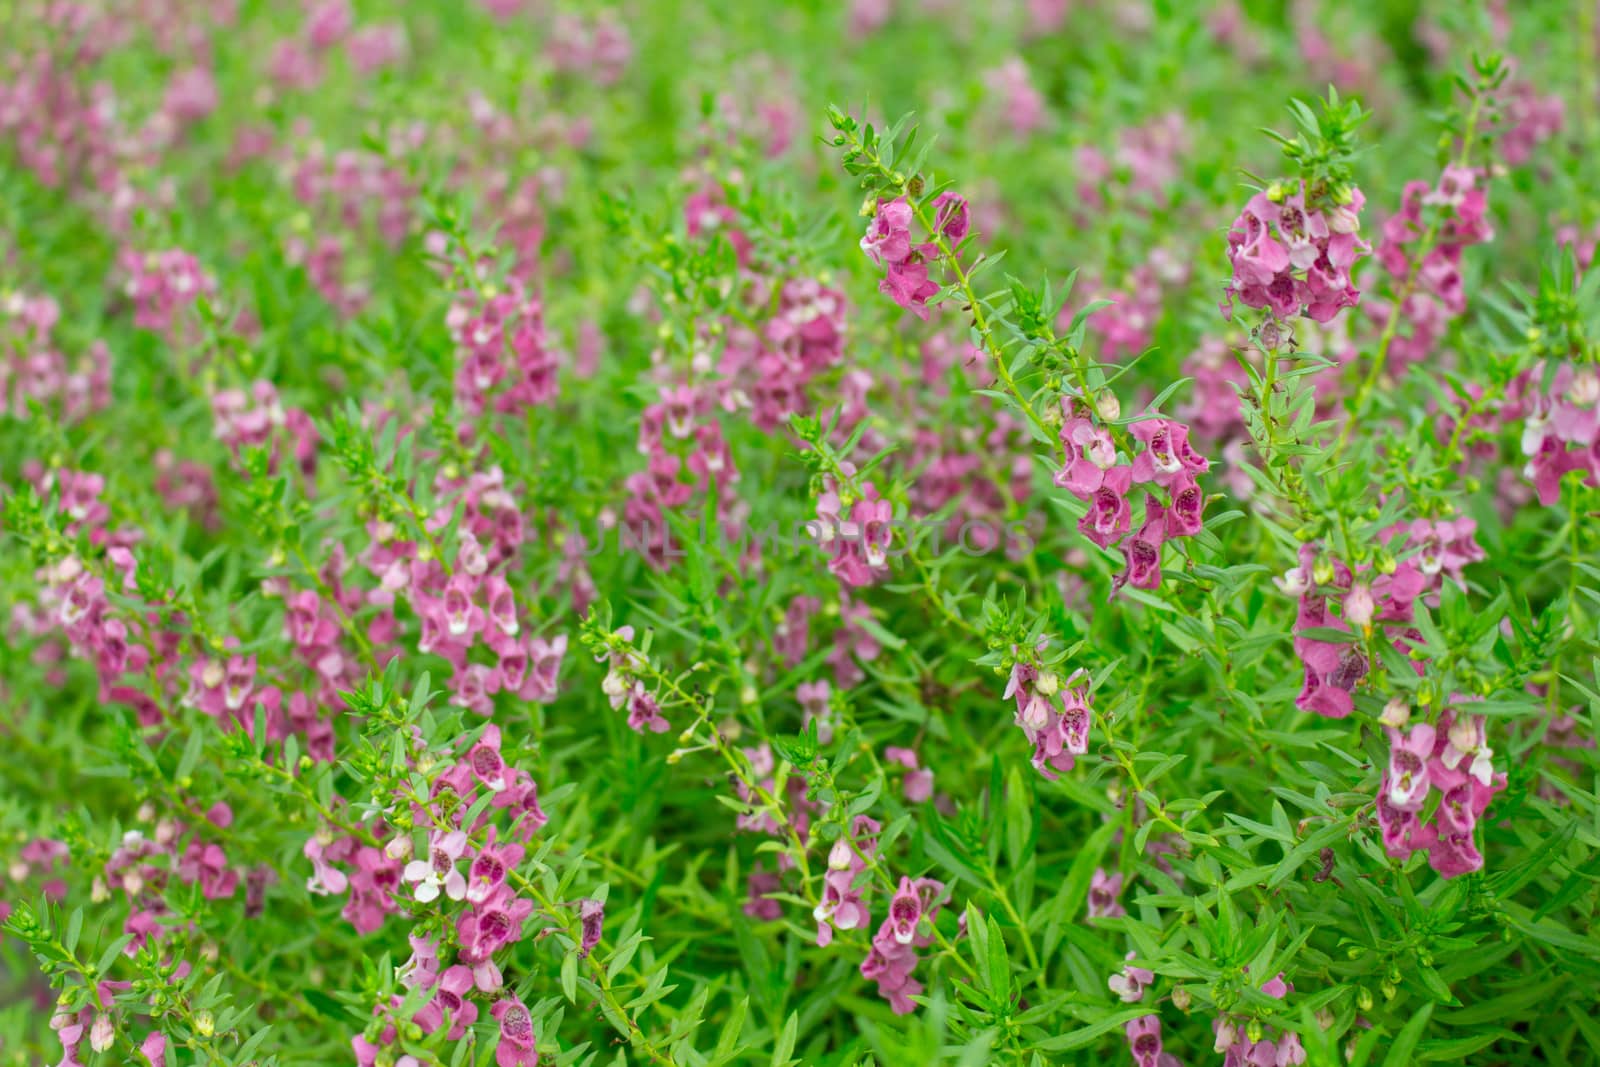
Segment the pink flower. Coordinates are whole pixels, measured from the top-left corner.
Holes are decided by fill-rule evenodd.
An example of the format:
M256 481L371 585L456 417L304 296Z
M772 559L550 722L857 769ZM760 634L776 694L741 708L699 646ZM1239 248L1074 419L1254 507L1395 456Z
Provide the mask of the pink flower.
M635 681L627 692L626 699L628 710L628 726L638 733L652 732L663 733L670 729L670 724L661 714L659 702L654 695L647 690L642 681Z
M1104 484L1106 473L1116 464L1116 449L1110 434L1087 418L1077 416L1065 420L1059 433L1059 438L1066 452L1066 463L1053 479L1055 485L1069 490L1081 499L1088 499Z
M914 313L919 318L925 321L930 317L926 301L940 292L940 286L929 278L929 263L938 259L938 248L931 244L923 244L916 247L906 259L888 264L885 278L879 284L880 292L889 297L899 306Z
M471 862L466 884L465 898L475 904L484 902L506 882L509 872L513 871L523 858L525 849L519 844L496 844L496 827L491 827L485 844Z
M1401 811L1417 811L1422 807L1429 790L1428 764L1434 754L1435 738L1434 727L1426 723L1414 725L1406 736L1391 727L1388 731L1391 748L1387 779L1386 798L1394 808Z
M525 1005L516 997L509 997L496 1002L491 1009L491 1015L499 1024L499 1042L496 1049L496 1067L537 1067L539 1059L531 1017Z
M1140 1017L1127 1023L1124 1029L1136 1067L1166 1067L1167 1062L1173 1062L1172 1058L1163 1052L1160 1017L1152 1014Z
M1110 547L1131 529L1131 509L1126 495L1132 484L1132 471L1130 467L1121 466L1107 470L1100 485L1089 497L1089 510L1079 524L1079 530L1091 541L1103 548Z
M1139 589L1156 589L1161 584L1161 548L1166 534L1167 518L1161 505L1152 497L1146 501L1146 520L1134 537L1121 544L1127 567L1113 579L1113 593L1127 583Z
M478 1006L466 997L474 987L474 976L471 968L458 964L447 969L433 986L434 996L415 1016L415 1020L425 1033L434 1033L447 1017L451 1024L448 1034L449 1040L459 1040L478 1017Z
M604 906L601 901L591 898L584 898L579 903L579 911L581 938L579 949L579 958L586 958L601 941L604 919Z
M1186 472L1169 486L1171 505L1166 512L1166 536L1171 537L1195 536L1203 527L1203 513L1206 501L1204 493L1190 473Z
M1112 917L1122 916L1127 913L1118 900L1123 887L1124 877L1121 873L1109 875L1102 868L1097 868L1092 876L1087 903L1087 913L1089 917Z
M946 190L935 198L932 205L936 228L950 240L953 245L959 244L968 235L970 224L970 212L966 199L960 195Z
M455 866L467 845L467 834L457 831L434 831L429 838L429 856L410 861L403 870L404 881L416 885L415 896L419 902L427 903L437 899L442 889L449 899L458 901L466 897L468 889L466 880Z
M492 724L485 728L478 742L468 751L466 759L474 777L492 791L498 791L506 788L506 767L500 753L501 734L498 727Z
M1147 446L1134 460L1132 476L1135 483L1152 482L1165 488L1185 474L1191 475L1206 472L1209 468L1209 462L1195 452L1188 440L1188 428L1182 424L1165 419L1144 419L1132 424L1130 429L1134 437Z
M905 198L901 197L891 201L881 201L859 245L875 264L902 264L911 254L910 228L913 218L913 210Z
M884 751L885 758L891 762L899 764L908 770L903 783L903 791L906 799L912 803L923 803L932 796L934 776L931 769L921 768L915 751L908 748L889 746Z
M1125 958L1131 962L1120 973L1108 979L1108 987L1125 1003L1137 1003L1143 999L1145 989L1153 983L1155 978L1154 972L1133 965L1131 961L1136 958L1136 953L1130 951Z

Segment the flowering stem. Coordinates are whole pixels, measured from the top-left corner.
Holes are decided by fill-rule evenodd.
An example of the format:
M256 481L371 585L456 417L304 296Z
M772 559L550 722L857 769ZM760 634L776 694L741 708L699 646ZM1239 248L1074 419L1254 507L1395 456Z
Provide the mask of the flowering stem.
M1391 345L1397 335L1404 307L1417 285L1424 259L1431 250L1439 231L1439 221L1435 219L1423 236L1414 252L1407 276L1394 298L1374 356L1360 385L1328 461L1330 467L1337 463L1349 443L1354 426L1363 417L1370 396L1384 370ZM1486 93L1486 86L1480 84L1473 97L1465 123L1461 148L1454 165L1461 167L1468 166Z

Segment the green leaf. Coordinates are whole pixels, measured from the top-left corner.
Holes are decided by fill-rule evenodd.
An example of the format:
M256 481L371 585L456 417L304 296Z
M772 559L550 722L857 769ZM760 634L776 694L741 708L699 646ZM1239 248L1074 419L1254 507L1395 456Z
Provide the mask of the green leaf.
M561 966L560 981L562 990L569 1003L577 1004L578 956L576 950L566 953Z
M1396 1038L1383 1062L1384 1067L1409 1067L1414 1062L1413 1054L1430 1019L1435 1006L1431 1001L1422 1005L1402 1029Z
M713 1052L713 1062L720 1063L730 1060L735 1055L748 1013L749 999L747 995L735 1003L719 1034L718 1042Z
M796 1062L790 1058L797 1039L799 1019L798 1013L790 1012L783 1029L776 1042L770 1063L771 1067L787 1067Z
M1082 1047L1093 1042L1102 1035L1121 1027L1131 1020L1150 1014L1149 1007L1133 1007L1116 1011L1097 1022L1054 1038L1049 1038L1034 1044L1033 1048L1042 1051L1066 1051Z

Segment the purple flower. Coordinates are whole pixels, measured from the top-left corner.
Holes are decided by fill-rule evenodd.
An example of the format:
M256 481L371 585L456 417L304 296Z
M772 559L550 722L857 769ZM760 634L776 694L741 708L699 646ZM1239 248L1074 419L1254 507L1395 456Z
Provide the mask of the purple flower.
M1126 911L1118 900L1123 887L1124 878L1121 873L1108 875L1103 868L1097 868L1092 877L1087 902L1087 913L1089 917L1116 917L1125 915Z
M495 1061L498 1067L537 1067L539 1059L531 1016L522 1001L515 997L509 997L496 1002L491 1009L491 1015L499 1024L499 1039Z
M881 201L859 245L874 263L891 265L903 263L911 253L910 228L913 218L913 210L905 198L901 197L890 202Z
M458 830L449 832L435 831L429 837L429 856L425 859L416 859L407 864L403 873L405 881L416 885L415 896L419 902L428 903L437 898L442 890L449 899L459 901L467 895L467 882L455 866L467 844L467 835Z
M968 204L965 198L956 193L947 191L936 197L933 202L936 228L948 238L952 244L959 244L969 233L970 214Z
M579 903L579 913L581 929L581 942L579 948L579 958L586 958L601 941L604 919L604 904L598 900L591 898L584 898Z

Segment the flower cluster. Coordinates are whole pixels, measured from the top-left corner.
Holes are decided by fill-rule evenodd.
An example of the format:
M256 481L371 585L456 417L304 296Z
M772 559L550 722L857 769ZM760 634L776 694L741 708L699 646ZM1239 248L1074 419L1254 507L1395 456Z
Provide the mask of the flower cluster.
M121 265L125 276L124 291L135 307L134 324L143 329L169 333L180 325L179 316L203 297L213 296L217 290L216 281L203 270L195 256L180 249L171 249L160 252L142 253L130 249L122 254Z
M1479 871L1485 863L1475 840L1475 828L1492 798L1505 788L1506 776L1493 770L1485 718L1447 707L1436 723L1416 723L1403 733L1410 711L1401 701L1384 709L1391 754L1374 804L1386 853L1401 861L1417 851L1427 851L1430 867L1446 878ZM1428 819L1424 809L1434 789L1439 798Z
M1089 505L1078 527L1085 537L1103 548L1120 547L1127 565L1114 581L1114 590L1128 584L1143 590L1160 586L1162 545L1169 538L1194 536L1202 528L1205 497L1195 477L1209 469L1209 461L1190 446L1186 425L1156 416L1131 423L1132 437L1144 447L1126 463L1109 428L1069 401L1062 402L1066 416L1058 434L1066 457L1053 482ZM1146 485L1144 521L1133 533L1130 494L1133 485ZM1158 488L1165 492L1165 503L1153 491Z
M925 321L929 316L928 299L940 293L940 286L929 278L929 267L941 257L938 245L931 241L913 242L912 227L915 220L914 208L905 196L889 200L879 200L874 207L869 225L860 242L861 249L876 264L884 267L886 272L878 291ZM935 198L932 207L940 232L953 244L959 244L969 233L970 215L965 199L947 191Z
M601 687L614 711L627 707L629 727L637 732L663 733L671 727L662 714L658 697L641 676L650 666L645 654L632 647L634 628L626 625L617 629L611 636L614 645L597 644L597 660L608 663L608 670Z
M85 351L70 359L53 335L61 314L59 302L49 297L14 293L0 295L0 416L26 417L32 404L57 408L63 421L76 422L95 411L103 410L111 403L111 355L104 341L95 341Z
M1094 713L1088 701L1088 677L1084 671L1075 671L1064 681L1054 672L1018 655L1011 669L1007 686L1002 699L1015 700L1015 724L1021 728L1033 749L1032 766L1049 780L1057 777L1055 772L1072 770L1076 756L1087 754Z
M1214 1050L1225 1054L1224 1067L1295 1067L1306 1062L1307 1056L1299 1034L1286 1030L1275 1034L1266 1030L1258 1031L1256 1027L1230 1015L1221 1014L1211 1021L1215 1037ZM1294 989L1281 972L1261 985L1260 992L1273 999L1282 1000Z
M297 201L306 209L313 233L289 237L286 249L288 261L303 265L316 291L343 316L353 316L363 310L370 298L370 282L350 279L350 252L364 233L372 229L391 253L413 229L415 191L402 171L375 153L346 150L331 156L315 144L288 166L290 186Z
M848 837L842 836L836 840L829 853L822 897L813 914L816 924L816 943L823 948L831 943L836 929L847 931L866 928L870 921L870 910L865 900L863 883L869 863L877 853L877 838L882 826L869 816L860 815L851 822Z
M1291 191L1280 185L1252 196L1228 233L1228 255L1234 275L1225 289L1224 314L1230 316L1235 298L1248 307L1269 309L1277 318L1288 319L1302 314L1318 322L1329 322L1344 308L1356 306L1361 294L1351 281L1350 270L1358 258L1371 249L1358 235L1364 195L1352 186L1344 202L1328 205L1310 204L1304 182Z
M1433 357L1450 321L1466 312L1467 296L1461 273L1463 249L1492 240L1493 232L1487 213L1487 190L1481 174L1465 166L1447 166L1434 186L1418 180L1405 185L1400 210L1385 221L1377 259L1399 285L1393 303L1373 301L1366 312L1380 323L1397 314L1404 329L1397 333L1389 349L1393 358L1402 365Z
M1554 372L1548 392L1530 395L1521 440L1521 450L1527 461L1523 474L1534 486L1542 505L1551 506L1559 500L1561 479L1569 472L1582 471L1585 484L1600 485L1600 373L1593 367L1576 368L1564 364Z
M455 387L457 403L473 416L480 415L492 404L493 410L505 414L521 414L529 408L548 405L556 398L559 360L546 333L541 302L514 279L505 292L486 291L473 299L462 299L451 306L446 322L458 350Z
M903 877L889 904L889 913L874 936L869 954L859 967L862 976L876 983L880 994L888 1001L894 1014L908 1014L916 1009L911 998L922 992L924 986L911 976L918 962L916 949L932 943L933 938L922 930L922 924L934 922L944 897L945 885L935 879Z
M647 458L647 467L628 476L624 484L629 494L622 516L625 528L653 565L664 569L679 552L672 545L668 515L683 512L699 499L710 502L724 532L730 535L742 524L743 513L732 487L741 479L717 415L717 400L713 389L691 385L660 386L660 400L646 408L640 419L637 450Z
M828 477L826 487L817 499L817 519L809 527L817 543L828 555L828 570L846 586L866 586L882 580L889 572L888 562L893 536L893 507L891 502L879 496L873 482L860 483L860 497L856 499L848 486L840 485Z
M1354 708L1353 692L1372 667L1361 644L1319 639L1303 632L1321 628L1368 634L1377 626L1379 636L1404 651L1420 643L1423 636L1413 627L1415 601L1437 590L1445 577L1464 585L1462 567L1485 557L1475 539L1476 521L1465 517L1454 520L1417 520L1385 530L1381 538L1390 557L1382 567L1366 563L1355 573L1339 559L1321 556L1314 544L1301 545L1298 564L1276 581L1282 592L1299 599L1294 646L1304 671L1304 684L1295 702L1298 708L1331 718L1346 718ZM1330 612L1330 598L1338 597L1339 615ZM1421 673L1422 663L1413 659L1413 667Z

